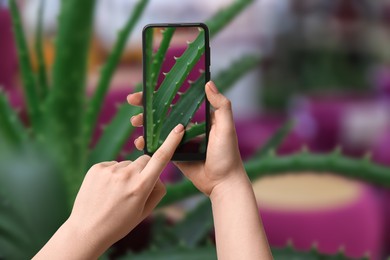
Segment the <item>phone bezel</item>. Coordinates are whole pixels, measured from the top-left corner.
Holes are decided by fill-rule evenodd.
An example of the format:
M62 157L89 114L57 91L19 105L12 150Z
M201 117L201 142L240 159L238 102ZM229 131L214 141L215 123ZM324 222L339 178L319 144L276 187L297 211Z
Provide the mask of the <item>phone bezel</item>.
M154 24L149 24L144 27L142 33L142 40L143 56L142 60L143 64L143 92L147 91L145 87L146 77L146 59L144 50L145 48L145 44L146 30L150 28L182 27L200 27L204 29L205 35L205 66L205 84L210 80L210 55L209 34L209 30L206 24L202 23L152 23ZM171 160L174 161L195 161L204 160L206 159L208 140L209 142L210 122L210 104L205 94L206 109L205 114L206 112L206 148L204 153L181 153L175 152ZM143 98L143 103L144 115L143 113L144 131L143 129L145 143L144 154L151 156L154 154L147 150L147 138L146 131L147 127L146 122L146 96L144 93Z

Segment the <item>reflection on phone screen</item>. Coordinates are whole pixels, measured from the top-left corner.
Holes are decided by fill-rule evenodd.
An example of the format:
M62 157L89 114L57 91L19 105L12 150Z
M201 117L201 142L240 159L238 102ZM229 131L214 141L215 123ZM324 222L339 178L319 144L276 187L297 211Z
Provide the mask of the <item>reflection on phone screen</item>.
M146 145L148 152L155 152L175 126L180 123L185 126L186 132L182 142L176 153L205 153L206 147L206 107L204 87L206 82L205 32L202 27L191 26L189 27L149 27L145 29L144 38L145 100L146 126Z

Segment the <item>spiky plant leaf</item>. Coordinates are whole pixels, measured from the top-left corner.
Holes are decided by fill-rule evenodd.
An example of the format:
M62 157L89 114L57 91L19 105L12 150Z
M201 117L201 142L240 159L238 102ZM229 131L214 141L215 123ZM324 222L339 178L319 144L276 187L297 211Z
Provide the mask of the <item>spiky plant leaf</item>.
M160 139L163 140L167 137L171 129L175 126L180 123L184 125L188 124L194 114L198 109L205 97L204 88L205 79L203 73L189 88L180 98L172 109L163 126ZM236 60L227 68L218 73L215 77L214 81L222 92L226 92L240 79L249 72L258 66L262 59L256 54L247 54ZM183 139L183 143L188 141L195 137L205 133L206 128L205 124L201 123L193 126L188 130L187 129Z
M160 137L160 141L165 140L168 135L173 128L180 123L186 126L187 126L195 112L198 110L201 104L205 97L204 86L205 78L205 74L203 73L194 83L190 83L190 86L186 92L182 94L180 98L173 107L168 117L164 121ZM205 134L206 126L202 124L203 127L202 132ZM197 129L201 127L198 125Z
M235 18L237 14L241 13L243 9L244 9L250 4L254 2L254 0L236 0L231 4L218 12L206 22L207 25L210 31L210 37L214 36L222 30L226 25L227 24Z
M336 151L335 153L325 154L310 154L305 152L287 156L278 157L272 154L262 158L261 160L251 160L244 163L245 169L249 177L252 181L265 176L274 175L280 175L293 172L299 173L308 171L320 174L324 172L330 172L334 174L364 181L378 186L387 188L390 187L390 168L375 164L369 160L364 160L345 157L341 155ZM171 204L178 201L199 193L190 181L185 180L176 184L167 186L167 193L159 205L159 207Z
M139 114L142 110L141 108L129 106L128 104L122 104L118 109L118 111L115 116L110 123L105 129L103 134L94 148L91 152L88 161L87 168L91 167L92 165L97 163L103 161L115 160L117 156L121 150L123 145L128 139L133 132L134 128L130 123L128 119L132 116Z
M184 53L180 57L176 59L176 62L169 72L165 74L165 78L164 79L154 96L153 101L153 125L148 125L152 130L155 137L153 140L152 148L149 152L154 152L160 144L160 135L163 124L163 120L165 117L176 94L194 66L199 60L205 51L204 30L201 30L197 38L192 42L188 44L188 47ZM148 99L146 103L150 102Z
M172 227L169 225L170 221L169 218L162 214L158 214L153 217L153 221L151 231L151 236L150 247L157 250L165 250L174 247L179 244L179 242L178 237L174 235L172 231Z
M249 72L255 70L253 69L258 68L262 60L261 56L257 53L248 53L237 59L233 61L231 65L217 74L214 81L217 85L220 92L225 92L229 90L234 84Z
M190 128L191 129L186 130L185 134L182 140L182 143L185 143L200 135L205 134L206 124L207 123L203 122L202 123L194 125Z
M174 33L176 29L175 27L167 27L162 33L162 39L159 47L156 53L155 53L152 65L151 72L151 84L152 86L156 86L159 74L160 74L163 62L167 51Z
M299 172L312 171L320 173L324 172L328 172L354 179L358 179L373 184L384 187L390 187L390 169L383 166L377 165L369 160L364 160L345 157L337 153L323 155L321 154L311 154L304 152L289 156L277 157L272 154L260 160L252 160L245 163L245 168L252 180L264 176L281 174L289 172Z
M47 95L48 89L48 84L44 54L43 49L43 24L44 10L44 6L46 2L45 0L40 0L40 4L39 6L37 23L36 27L35 40L35 49L36 55L38 62L38 83L39 95L42 101L43 100L44 100Z
M213 226L213 220L210 200L207 198L203 198L193 210L186 214L185 218L172 226L167 225L167 218L161 215L154 218L152 233L153 240L152 240L151 244L158 249L161 250L171 249L178 245L184 246L190 248L194 248L204 241L205 243L207 237L210 233Z
M110 55L107 60L101 72L100 78L97 86L86 113L85 128L84 138L87 144L88 144L92 137L94 127L96 126L96 122L105 96L109 88L112 77L119 62L122 54L125 48L131 34L144 11L149 1L150 0L139 0L127 22L123 28L120 32L117 40Z
M194 248L209 235L211 230L213 226L213 221L211 204L209 199L206 198L197 205L195 209L188 213L185 218L174 226L172 230L173 234L176 236L178 241L186 246L190 248Z
M23 29L20 14L15 0L9 0L9 4L12 18L13 27L17 48L20 70L22 77L24 93L27 106L27 110L33 130L38 133L41 124L40 119L41 121L40 115L41 116L37 87L34 76L29 55L29 51L27 45Z
M57 167L49 155L45 154L41 148L31 143L25 142L23 147L19 147L15 149L0 150L0 255L4 255L4 259L31 259L48 240L68 216L69 212L67 205L65 185Z
M131 125L128 119L142 112L142 108L130 106L126 103L119 105L116 114L104 131L98 142L95 146L90 153L88 157L87 169L94 164L102 161L113 160L117 157L121 150L123 146L126 142L133 132L135 128ZM135 92L142 90L142 84L137 84L135 88Z
M76 195L82 181L86 161L87 147L83 141L83 128L85 101L85 83L87 72L87 60L92 30L95 0L67 0L61 2L57 38L55 44L56 52L53 66L52 75L53 80L52 87L47 98L45 115L46 115L45 133L48 139L47 144L62 166L67 182L67 186L69 190L70 200L71 202Z
M146 114L146 123L147 127L146 132L147 147L149 151L153 151L153 143L155 135L154 134L154 128L149 126L154 126L154 119L153 121L154 116L153 107L154 93L155 85L153 85L154 80L153 77L158 77L154 75L157 72L153 72L152 68L153 66L153 44L154 32L152 28L148 28L145 33L145 48L144 50L146 63L144 67L148 76L145 80L146 88L145 92L147 103L146 101L146 106L145 110Z
M184 179L183 181L173 184L167 184L166 187L167 192L166 194L158 205L157 207L163 207L169 205L187 198L196 194L199 194L199 190L192 184L192 182L187 179Z
M13 109L9 103L7 99L6 94L0 90L0 135L4 141L10 144L15 145L19 145L27 139L27 134L22 123L21 123L17 114Z

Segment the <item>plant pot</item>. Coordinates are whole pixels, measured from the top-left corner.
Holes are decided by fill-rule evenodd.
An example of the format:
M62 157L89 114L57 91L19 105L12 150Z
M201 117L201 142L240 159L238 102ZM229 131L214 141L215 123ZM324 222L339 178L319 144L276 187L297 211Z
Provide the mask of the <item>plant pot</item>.
M334 254L341 250L349 257L364 257L368 253L371 259L380 259L383 248L384 222L382 205L376 190L364 184L329 175L316 175L310 174L296 175L292 173L288 175L262 179L254 185L266 233L271 246L284 247L290 242L299 250L310 250L314 245L321 253Z

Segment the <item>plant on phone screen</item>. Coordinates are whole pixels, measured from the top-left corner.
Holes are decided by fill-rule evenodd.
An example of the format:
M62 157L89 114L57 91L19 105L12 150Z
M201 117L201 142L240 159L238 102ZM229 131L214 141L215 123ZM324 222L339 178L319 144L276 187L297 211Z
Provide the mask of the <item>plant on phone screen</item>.
M178 121L186 126L201 103L196 101L196 96L190 94L190 97L195 99L185 104L187 107L177 113L176 105L183 103L181 98L172 106L172 102L175 96L191 71L203 55L205 50L205 32L203 28L199 28L199 33L197 37L193 42L189 43L183 54L179 57L175 58L176 62L169 72L164 73L164 79L156 91L157 78L161 71L161 64L165 57L164 57L173 34L175 28L167 28L162 31L163 38L160 46L156 53L153 53L152 43L153 41L153 28L146 29L146 38L145 51L147 76L146 85L147 90L146 95L147 130L148 150L154 152L162 143L165 138L166 132L171 130L177 123L174 126L172 123L166 124L166 121L170 118L175 118L169 121ZM204 73L203 72L197 81L201 84L191 84L188 91L197 88L200 95L203 92L205 80ZM190 111L187 106L194 106L195 103L195 111ZM172 108L171 113L167 114L170 107Z
M175 63L169 72L164 73L164 79L156 92L157 79L160 74L163 61L171 40L174 33L175 29L169 27L162 31L162 38L161 43L156 53L153 53L153 30L150 28L146 30L146 38L145 51L147 76L146 83L147 92L146 103L146 128L147 148L149 152L155 152L168 135L171 129L180 123L186 127L205 98L204 92L205 76L204 71L195 82L190 82L190 86L186 92L182 94L178 101L172 107L172 101L178 91L190 72L197 63L205 51L205 31L200 27L198 35L194 41L188 44L186 49L181 56L177 58ZM209 20L206 23L209 29L211 38L219 32L228 21L232 19L237 11L242 9L247 5L247 1L237 1L227 8L222 10ZM186 131L183 142L187 142L196 137L205 133L206 127L204 122L199 122ZM259 62L260 58L256 55L252 57L246 57L239 62L246 66L240 67L236 67L237 72L232 75L239 75L245 72ZM168 116L167 113L170 107L172 108ZM231 83L226 82L227 89Z

